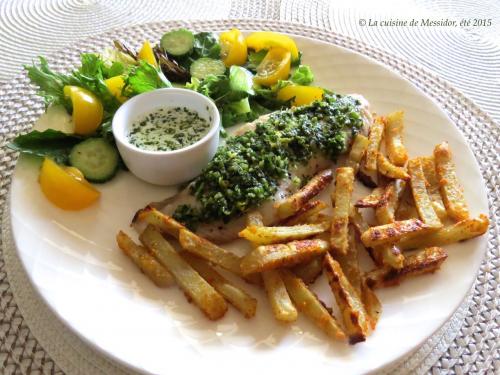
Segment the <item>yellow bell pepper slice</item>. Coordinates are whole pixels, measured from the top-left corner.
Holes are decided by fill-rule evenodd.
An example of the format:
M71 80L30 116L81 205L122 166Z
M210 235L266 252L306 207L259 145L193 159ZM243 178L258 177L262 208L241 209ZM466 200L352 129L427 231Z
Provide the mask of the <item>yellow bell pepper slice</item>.
M241 32L237 29L233 29L231 30L220 34L219 40L221 45L221 58L227 68L233 65L242 65L246 63L247 57L247 45L244 37Z
M83 88L75 86L65 86L63 90L66 98L71 100L73 109L72 117L74 126L74 133L81 135L89 135L95 132L96 130L102 122L104 110L101 101L91 92Z
M247 47L256 51L259 51L263 49L270 49L275 47L279 47L288 50L291 54L291 56L294 61L298 59L299 53L296 43L293 39L285 35L273 32L262 31L260 32L255 32L249 35L246 40Z
M289 85L279 90L277 94L277 98L282 101L287 101L293 98L292 105L295 106L300 106L309 104L316 100L321 100L324 94L324 90L318 87L295 85Z
M122 95L122 90L125 84L125 82L122 76L117 76L106 79L105 82L106 86L113 96L117 98L117 100L121 103L125 102L128 98Z
M290 74L291 60L291 54L289 51L282 48L271 48L266 55L257 68L257 73L254 78L255 83L266 86L270 86L281 80L286 80Z
M138 54L138 58L139 60L143 60L156 67L158 66L153 50L149 41L145 41L142 46Z
M78 169L79 174L74 171L74 167L67 168L61 167L49 158L45 158L42 165L39 177L39 182L43 193L48 200L59 208L66 210L80 210L89 206L99 199L101 193L96 189L82 177L80 178L81 173Z

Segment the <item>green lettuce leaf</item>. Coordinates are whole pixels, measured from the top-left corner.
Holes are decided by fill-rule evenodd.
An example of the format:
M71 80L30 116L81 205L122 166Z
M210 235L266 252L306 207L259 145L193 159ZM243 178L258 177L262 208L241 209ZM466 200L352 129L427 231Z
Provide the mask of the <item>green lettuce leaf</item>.
M314 80L314 75L310 67L306 65L300 65L292 74L290 78L290 80L294 83L298 85L310 85Z

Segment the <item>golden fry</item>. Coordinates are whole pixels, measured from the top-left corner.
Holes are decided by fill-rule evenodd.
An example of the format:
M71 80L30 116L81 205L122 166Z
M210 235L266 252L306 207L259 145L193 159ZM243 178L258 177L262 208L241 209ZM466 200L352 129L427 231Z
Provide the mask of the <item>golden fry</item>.
M377 158L380 146L381 141L383 136L385 125L385 121L383 117L377 117L372 125L370 129L369 138L369 143L366 150L365 159L365 166L368 171L377 171Z
M297 319L298 313L290 298L285 285L278 270L270 270L262 273L265 288L274 316L278 321L287 322L292 322Z
M373 270L366 275L366 282L369 287L374 289L399 285L405 278L421 275L427 273L432 273L436 271L446 259L448 255L446 253L441 247L429 247L415 254L406 257L403 268L398 270L387 268Z
M263 217L261 213L257 211L253 211L249 213L248 213L246 217L246 225L249 226L253 226L251 225L258 226L263 226Z
M221 318L227 310L227 305L223 297L205 280L182 258L155 227L149 225L140 236L141 241L151 252L156 258L174 277L177 283L184 292L188 299L194 301L197 306L202 310L209 319L214 320Z
M322 303L318 299L314 293L309 290L303 281L288 270L282 269L280 273L289 294L296 307L302 312L330 337L336 340L345 340L346 336L342 329L336 320L328 311Z
M427 191L425 179L420 161L420 159L416 158L410 160L408 163L408 168L411 175L410 185L411 187L417 210L422 221L431 227L436 228L442 227L442 224L438 216L434 210L432 203Z
M379 151L377 158L377 165L379 173L390 178L395 179L399 179L408 180L410 176L408 174L404 168L397 166L393 164Z
M387 198L382 187L376 187L370 194L360 199L355 202L354 206L360 208L367 208L369 207L374 208L379 207L385 204Z
M244 315L244 317L248 319L255 316L257 307L257 300L240 288L234 285L225 278L209 265L205 260L184 251L180 254L188 264L193 268L218 292L231 304Z
M367 286L365 277L363 279L361 290L362 288L361 294L361 298L368 316L370 319L370 325L372 330L374 330L379 319L382 311L382 306L378 298L375 293L371 288Z
M349 344L355 344L366 340L370 327L370 322L359 295L349 282L343 272L339 263L330 256L330 254L326 254L324 261L324 265L329 282L331 288L336 300L342 315L344 325L346 328L346 332L349 337Z
M354 174L352 168L347 167L345 168L338 168L336 171L336 188L332 198L333 210L333 216L331 224L330 238L330 242L332 249L341 254L346 254L348 247L348 230L349 214L354 181Z
M441 195L448 214L453 219L457 221L463 220L469 218L469 211L463 194L463 190L457 178L450 148L447 142L443 142L434 148L434 155L436 166L436 172L439 179Z
M315 175L304 187L284 200L276 203L275 207L277 210L277 214L280 219L284 219L293 215L308 201L313 197L320 193L325 187L329 185L333 178L333 173L329 168Z
M385 141L386 149L389 159L394 165L399 166L404 166L408 158L408 154L402 140L404 113L403 111L397 111L390 114L386 116L385 135Z
M116 240L119 247L140 269L145 275L149 278L159 287L166 287L174 284L175 280L169 271L164 268L148 251L147 249L142 246L137 245L128 235L121 231L116 235Z
M322 201L318 200L310 200L293 215L281 222L282 225L295 225L309 222L309 219L322 211L327 208L327 204Z
M252 225L247 227L239 233L239 236L250 241L255 245L264 245L276 243L291 242L289 241L304 239L319 234L328 230L329 226L329 222L325 222L317 224L305 224L293 226L283 226L269 227Z
M404 239L397 245L404 250L435 246L442 246L453 243L458 242L477 237L483 234L488 230L489 220L486 215L481 214L478 218L466 219L452 225L446 226L432 233L412 238Z
M346 166L352 168L355 174L356 174L359 168L360 163L365 153L369 143L369 139L363 135L358 133L355 137L352 145L346 162Z
M427 225L418 219L410 219L403 221L398 221L393 223L372 227L370 228L361 235L361 239L364 245L368 247L380 246L387 244L393 244L399 241L427 232L431 228Z
M162 213L151 206L147 206L147 207L138 211L135 215L132 221L132 224L142 222L153 225L161 231L169 234L174 238L178 239L180 230L185 228L185 226L181 224L171 217Z
M240 257L229 251L218 246L186 229L181 229L179 233L179 242L183 249L204 259L215 265L217 265L237 275L241 275L240 268L241 257Z
M356 238L356 234L353 225L349 225L348 236L348 240L349 244L347 254L334 254L335 261L338 261L345 275L356 292L361 296L361 281L362 283L361 271L359 267L358 246L358 242Z
M289 266L304 262L318 255L325 253L329 248L328 242L318 239L309 239L305 240L293 241L286 244L276 244L259 246L253 250L242 259L241 264L241 272L245 275L251 274L257 272L261 272L285 266Z
M439 182L436 172L434 156L429 156L425 157L419 157L421 164L425 179L427 183L427 191L431 200L434 210L440 219L443 220L447 217L447 213L441 196Z
M393 268L398 269L402 268L404 263L404 257L401 251L397 245L393 244L384 245L378 246L373 247L371 253L370 253L378 267L385 266Z
M391 182L387 185L383 194L386 198L382 205L375 208L375 214L378 224L387 224L396 221L396 212L399 206L400 201L402 197L407 184L406 181L397 179Z

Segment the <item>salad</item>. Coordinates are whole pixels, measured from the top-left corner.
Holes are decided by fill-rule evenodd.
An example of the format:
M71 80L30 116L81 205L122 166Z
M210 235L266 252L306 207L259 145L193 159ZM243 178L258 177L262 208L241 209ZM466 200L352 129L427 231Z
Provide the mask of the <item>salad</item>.
M17 137L8 146L14 150L44 158L39 179L42 191L48 199L58 207L69 210L78 210L87 207L99 198L99 191L90 183L103 183L113 178L119 169L126 169L117 150L111 129L113 116L122 103L139 94L161 88L180 87L196 91L212 99L220 111L222 124L222 136L226 136L224 129L239 123L252 121L260 116L279 109L308 104L323 97L324 92L322 88L311 86L314 76L310 67L301 63L301 53L293 39L285 35L266 31L254 32L246 37L236 28L217 35L209 32L195 33L185 28L166 32L155 45L145 40L138 52L118 40L99 54L89 53L81 54L81 66L67 75L53 71L45 58L39 56L39 65L24 66L32 83L38 87L37 93L43 98L47 109L52 106L62 106L72 118L73 129L70 133L52 129L41 131L35 130Z

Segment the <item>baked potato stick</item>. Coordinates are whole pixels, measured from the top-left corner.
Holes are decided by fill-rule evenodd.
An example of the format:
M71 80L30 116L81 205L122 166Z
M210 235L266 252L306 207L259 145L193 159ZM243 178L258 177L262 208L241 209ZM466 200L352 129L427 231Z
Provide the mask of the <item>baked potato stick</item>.
M346 166L352 168L355 174L356 174L359 168L360 163L366 151L369 142L368 138L363 135L358 133L355 137L352 145L346 162Z
M126 234L120 230L116 237L116 240L119 247L140 269L145 275L149 278L159 287L167 287L173 285L175 281L171 273L163 266L149 253L147 249L142 246L138 245Z
M466 240L482 235L488 230L489 220L486 215L481 214L478 218L466 219L456 223L442 228L435 232L422 236L402 240L398 245L403 250L435 246L441 246Z
M243 230L239 232L239 236L248 240L255 245L264 245L276 243L291 242L289 241L304 239L327 231L329 227L329 222L326 221L318 224L305 224L293 226L282 226L268 227L257 225L248 226Z
M397 219L395 217L397 208L399 207L399 203L402 198L405 189L407 184L406 181L397 179L393 181L386 186L384 194L385 198L386 198L384 203L375 208L375 214L378 224L387 224L395 221Z
M359 295L349 282L347 278L344 274L339 263L332 258L330 254L325 254L324 264L330 287L334 295L340 310L347 335L348 335L350 344L355 344L359 342L365 341L370 329L370 323Z
M382 187L376 187L370 194L364 197L359 199L355 202L354 206L360 208L367 208L369 207L374 208L379 207L385 204L387 198Z
M388 224L372 227L365 231L361 236L361 240L365 246L370 247L379 246L389 244L393 244L399 241L407 239L429 231L430 227L418 219L410 219L403 221L398 221Z
M282 201L276 203L275 206L279 218L284 219L293 215L308 201L313 197L320 193L325 187L329 185L333 178L333 172L329 168L316 175L303 187L298 191Z
M390 178L395 179L399 179L408 180L410 176L408 174L404 168L392 164L380 151L377 156L377 165L379 173Z
M309 261L298 265L293 268L293 272L299 277L307 284L311 284L315 282L315 281L321 274L323 270L323 255L315 257Z
M383 117L377 117L373 123L370 130L369 137L369 143L366 150L365 161L364 165L367 171L373 172L377 171L377 158L379 151L381 141L384 133L385 121Z
M345 275L356 292L361 296L361 284L362 280L361 273L359 266L358 248L358 244L354 227L351 225L349 225L348 232L348 244L349 242L348 250L346 254L334 254L334 259L338 261Z
M281 222L282 225L295 225L304 223L308 222L310 218L324 210L328 206L325 202L318 200L314 200L308 202L295 213L295 214Z
M379 184L378 172L376 170L374 171L368 170L365 165L366 158L366 154L359 166L359 168L356 175L357 179L365 186L369 188L376 188Z
M403 268L398 270L386 268L373 270L366 275L366 282L369 287L374 289L399 285L405 278L421 275L427 273L432 273L436 271L446 259L448 255L446 253L441 247L431 247L406 257Z
M156 209L148 205L146 208L137 211L132 221L132 225L141 222L153 225L161 231L168 234L177 239L178 239L180 230L185 228L185 226L181 224L171 217L162 213Z
M375 293L371 288L367 286L365 277L363 278L361 296L362 301L365 307L365 309L370 319L370 325L372 330L374 330L379 319L382 311L382 306L378 298Z
M463 190L457 178L450 148L447 142L443 142L435 147L434 151L434 155L436 166L436 172L439 179L441 195L448 214L453 219L457 221L463 220L469 218L469 211L463 194Z
M405 220L416 218L419 218L419 215L414 203L414 200L412 194L411 189L408 185L404 192L398 207L396 211L395 217L396 221Z
M396 111L386 116L385 131L385 139L386 151L391 162L397 166L403 166L406 162L408 158L408 153L403 143L402 136L404 125L404 111Z
M181 229L179 232L179 243L183 249L204 259L215 265L219 266L237 275L241 275L240 268L241 257L240 257L229 251L218 246L186 229Z
M243 276L257 272L261 272L285 266L290 266L307 261L317 255L323 254L330 248L326 241L318 239L310 239L306 240L293 241L286 244L275 244L258 246L243 258L240 265Z
M434 209L430 198L427 192L426 183L421 164L420 159L417 158L409 160L408 167L411 176L410 184L415 203L419 216L424 223L434 228L439 228L443 225L440 220Z
M296 307L302 312L315 324L330 337L336 340L345 340L346 336L336 319L331 315L325 307L318 299L314 293L310 291L302 280L294 275L291 271L283 269L280 273L289 294Z
M447 217L446 209L443 202L440 191L439 182L436 172L434 156L428 156L419 158L422 166L422 168L426 182L427 191L431 200L434 210L440 219L443 220Z
M398 246L393 244L388 244L390 245L385 245L373 247L371 253L370 253L378 266L387 266L392 268L399 269L403 267L404 261L404 257L400 250Z
M225 278L214 269L203 259L183 251L181 255L188 264L193 268L218 292L232 305L243 314L244 317L248 319L255 316L257 307L257 300L240 288L234 285Z
M221 318L227 310L227 305L223 297L205 280L183 259L155 227L148 225L140 237L141 242L146 246L162 265L166 267L173 275L177 283L184 292L188 299L194 301L197 306L202 310L209 319L214 320Z
M287 322L292 322L296 320L298 315L297 311L291 300L284 283L278 270L270 270L262 273L265 288L274 316L278 321Z
M248 213L246 217L246 225L249 226L253 225L256 226L262 226L263 224L263 217L261 213L257 211L253 211L249 213Z
M333 250L341 254L346 254L348 247L348 230L349 214L354 181L354 176L353 169L348 167L343 168L338 168L336 171L336 185L335 192L332 194L333 216L331 224L330 237L330 244Z

